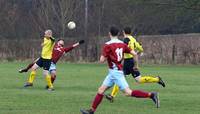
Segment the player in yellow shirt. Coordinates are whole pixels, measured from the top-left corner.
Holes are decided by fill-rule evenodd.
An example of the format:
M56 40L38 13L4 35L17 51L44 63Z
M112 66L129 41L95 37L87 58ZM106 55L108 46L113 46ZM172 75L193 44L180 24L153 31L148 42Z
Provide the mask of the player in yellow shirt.
M141 77L140 72L138 68L138 64L135 64L133 57L134 56L129 53L125 53L124 56L124 60L123 71L125 75L127 75L131 74L138 84L139 83L157 83L163 86L164 87L165 87L165 83L164 82L161 78L160 76L155 77L151 76L142 76ZM131 29L130 27L126 27L126 29L125 27L123 31L124 39L124 43L126 43L130 49L132 49L136 50L139 54L143 53L143 49L142 45L139 44L136 40L131 34ZM106 95L106 98L111 102L113 102L114 98L117 94L119 90L119 87L116 85L114 85L113 89L110 95Z
M33 86L33 82L35 78L36 74L36 71L38 67L43 67L43 73L47 82L47 84L49 87L49 89L47 89L51 91L54 90L53 85L51 81L51 77L49 73L49 69L51 64L52 53L55 42L55 40L52 36L52 31L50 30L46 30L45 33L43 43L41 44L42 48L41 56L31 68L31 72L29 78L27 82L24 86L24 87L28 87Z

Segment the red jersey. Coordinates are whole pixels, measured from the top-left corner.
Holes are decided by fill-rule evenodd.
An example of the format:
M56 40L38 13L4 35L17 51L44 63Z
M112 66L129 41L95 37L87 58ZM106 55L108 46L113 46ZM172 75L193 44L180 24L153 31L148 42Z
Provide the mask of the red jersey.
M73 46L67 47L67 48L60 46L57 44L56 44L53 49L52 57L52 61L55 65L57 62L64 53L68 52L74 48Z
M121 40L117 39L111 39L110 41L106 42L103 48L102 55L107 58L108 65L110 69L122 70L123 67L121 63L122 62L124 53L130 53L131 49L129 48L128 48L127 44L123 43Z

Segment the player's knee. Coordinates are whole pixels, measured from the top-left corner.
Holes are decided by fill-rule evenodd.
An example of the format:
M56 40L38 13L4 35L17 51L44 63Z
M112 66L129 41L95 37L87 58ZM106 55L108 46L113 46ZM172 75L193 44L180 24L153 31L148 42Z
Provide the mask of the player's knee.
M101 94L103 94L105 90L105 88L103 87L99 87L98 89L98 93Z
M140 83L140 80L141 76L136 76L138 77L135 77L136 82Z
M44 77L45 76L49 75L49 71L48 70L44 70L43 73Z
M56 72L51 72L51 77L55 77L54 78L56 77Z
M127 96L131 96L132 92L133 91L129 88L126 88L124 91L124 95Z
M56 75L51 75L51 77L55 79L56 77Z
M31 68L32 71L36 71L36 70L38 67L35 63Z

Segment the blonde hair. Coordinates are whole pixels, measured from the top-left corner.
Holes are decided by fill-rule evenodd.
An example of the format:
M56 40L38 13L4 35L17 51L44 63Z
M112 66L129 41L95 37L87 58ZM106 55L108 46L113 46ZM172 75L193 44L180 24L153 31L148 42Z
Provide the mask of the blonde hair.
M45 36L50 37L52 37L52 30L49 29L45 31Z

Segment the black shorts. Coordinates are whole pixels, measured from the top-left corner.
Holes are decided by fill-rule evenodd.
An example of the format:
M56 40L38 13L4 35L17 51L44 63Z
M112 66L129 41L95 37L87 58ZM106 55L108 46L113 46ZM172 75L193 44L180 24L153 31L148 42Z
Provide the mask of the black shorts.
M43 67L44 70L49 70L51 63L51 59L44 59L41 57L37 60L36 64L40 67Z
M140 74L139 70L135 70L133 69L134 67L134 59L132 58L128 59L124 59L124 63L123 68L124 75L127 75L132 74L132 75L134 78L138 76L140 76Z

